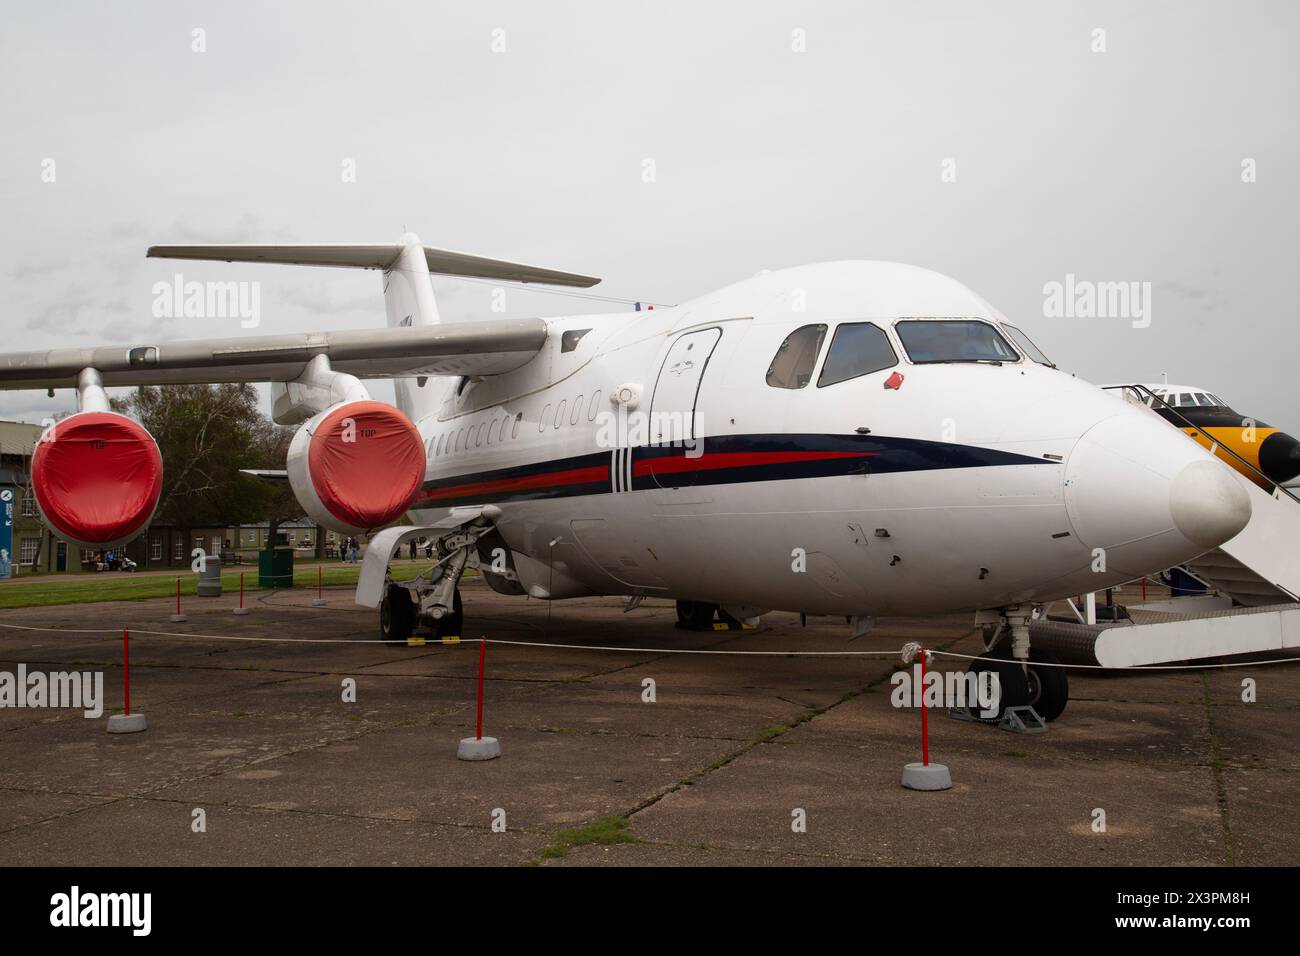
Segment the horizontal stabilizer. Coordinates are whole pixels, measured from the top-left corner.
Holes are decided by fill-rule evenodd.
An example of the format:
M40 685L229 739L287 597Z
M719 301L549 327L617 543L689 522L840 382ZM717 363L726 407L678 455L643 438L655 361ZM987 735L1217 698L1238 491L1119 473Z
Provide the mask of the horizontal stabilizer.
M252 245L248 244L156 245L148 248L147 256L157 258L303 265L388 270L394 266L404 247L402 243ZM423 245L429 272L442 275L587 288L600 282L599 278L489 258Z
M241 473L265 480L278 481L288 481L288 474L287 470L262 469L240 469Z

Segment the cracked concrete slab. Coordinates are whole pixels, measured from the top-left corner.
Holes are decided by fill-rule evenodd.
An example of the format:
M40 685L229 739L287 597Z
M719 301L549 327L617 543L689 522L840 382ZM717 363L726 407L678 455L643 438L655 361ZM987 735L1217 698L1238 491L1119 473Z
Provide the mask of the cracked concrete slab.
M211 604L188 599L189 624L169 626L166 599L6 611L5 623L89 628L111 623L188 635L132 639L132 702L152 722L145 734L117 737L104 733L105 717L121 707L120 636L0 630L0 670L21 662L56 670L84 664L104 671L106 716L91 721L67 711L0 710L0 864L231 863L521 864L540 859L545 865L1172 864L1293 863L1300 857L1294 705L1300 701L1300 665L1216 672L1073 673L1071 706L1047 735L1027 738L931 714L933 757L950 765L955 785L948 793L915 794L898 786L901 766L919 756L919 714L891 706L889 676L906 641L973 655L981 648L966 616L882 619L871 634L849 643L843 620L773 613L759 631L688 632L677 629L672 605L653 600L626 614L618 598L547 604L501 597L474 583L465 588L467 623L461 644L411 647L374 642L374 613L348 606L347 595L331 591L329 608L312 609L310 591L276 592L244 618L229 614L230 596ZM503 757L480 765L455 760L456 741L474 732L478 633L500 640L582 645L581 649L489 644L485 700L486 732L502 738ZM665 649L879 652L880 656L832 657L677 655ZM591 845L591 824L608 817L627 818L626 843ZM209 814L206 835L189 829L195 806ZM1241 679L1257 679L1258 702L1241 701ZM556 842L573 846L560 858L540 858ZM356 703L341 699L346 677L356 681ZM795 809L806 811L806 833L791 830ZM276 639L270 643L213 640L212 635ZM656 702L642 702L645 678L655 681ZM939 657L938 669L964 669L965 661ZM505 811L505 832L490 829L495 810ZM1092 828L1096 809L1106 810L1106 832ZM593 644L651 650L603 651Z

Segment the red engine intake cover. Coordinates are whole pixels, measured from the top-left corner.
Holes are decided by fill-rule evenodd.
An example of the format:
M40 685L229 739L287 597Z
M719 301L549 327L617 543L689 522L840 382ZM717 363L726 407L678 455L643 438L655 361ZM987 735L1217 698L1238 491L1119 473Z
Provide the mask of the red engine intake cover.
M422 484L426 466L423 442L415 426L400 410L377 401L362 401L345 404L323 418L312 435L307 459L313 487L323 506L344 524L363 529L377 528L394 522L406 512Z
M43 516L55 532L75 542L93 545L112 543L133 537L153 515L162 489L162 461L157 445L146 429L126 417L110 412L85 412L54 424L52 436L37 442L32 461L32 486Z

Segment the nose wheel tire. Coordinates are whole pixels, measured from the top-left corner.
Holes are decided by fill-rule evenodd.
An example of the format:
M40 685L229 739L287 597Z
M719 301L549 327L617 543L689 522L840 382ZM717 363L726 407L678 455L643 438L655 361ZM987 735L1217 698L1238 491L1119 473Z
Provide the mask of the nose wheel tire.
M1027 684L1028 702L1045 722L1053 721L1062 714L1068 701L1069 692L1068 677L1064 669L1058 666L1035 667L1035 663L1055 665L1059 663L1058 659L1050 652L1031 649Z
M409 591L405 588L391 583L386 590L380 606L380 639L387 642L405 642L413 633L415 622L415 607Z
M1000 719L1008 707L1021 706L1028 702L1028 687L1024 666L1011 660L982 655L971 662L968 671L977 675L986 672L991 672L997 676L999 691L996 715L991 718L987 717L978 701L970 701L967 705L967 712L973 717L981 719Z
M719 607L715 604L702 602L678 600L676 604L676 608L679 625L684 628L692 630L712 630L713 621Z

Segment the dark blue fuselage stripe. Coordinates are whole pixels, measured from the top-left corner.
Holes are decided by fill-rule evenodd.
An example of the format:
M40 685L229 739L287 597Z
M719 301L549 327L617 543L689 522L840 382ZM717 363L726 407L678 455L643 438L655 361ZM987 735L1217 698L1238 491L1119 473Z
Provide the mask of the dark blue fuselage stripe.
M635 462L690 457L686 448L668 445L639 446L616 456L607 451L427 481L413 508L436 507L475 503L480 496L455 494L456 488L496 481L538 479L555 473L598 467L610 474L617 472L616 486L622 490L645 490L659 488L906 472L1009 465L1058 464L1052 461L988 448L915 439L851 435L810 434L734 435L703 439L699 447L712 459L719 455L776 453L795 454L837 453L846 456L690 470L685 461L673 465L687 468L660 476L635 473ZM482 495L482 500L501 502L546 499L612 493L611 481L607 478L596 481L542 486ZM626 488L626 475L632 474L631 488Z

